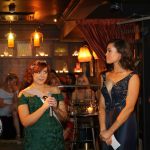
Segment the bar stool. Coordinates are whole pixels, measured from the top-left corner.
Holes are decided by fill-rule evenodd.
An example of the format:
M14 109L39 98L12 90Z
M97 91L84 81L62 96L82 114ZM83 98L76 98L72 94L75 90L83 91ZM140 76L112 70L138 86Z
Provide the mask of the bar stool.
M92 118L98 115L96 114L91 114L87 115L80 115L74 116L74 128L73 139L72 143L71 150L79 150L79 145L84 144L84 149L86 150L90 149L88 147L89 143L92 143L92 148L93 150L97 150L96 147L96 139L94 123L94 118Z

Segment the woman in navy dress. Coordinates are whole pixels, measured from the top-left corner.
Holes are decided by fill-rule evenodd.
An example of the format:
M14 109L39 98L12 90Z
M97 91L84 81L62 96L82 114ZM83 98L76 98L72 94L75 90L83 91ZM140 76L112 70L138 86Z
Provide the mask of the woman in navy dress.
M135 71L133 71L133 59L129 44L125 40L118 39L108 43L106 55L106 63L111 66L108 71L101 73L101 95L99 105L99 110L100 132L100 137L102 141L102 150L112 150L112 136L114 135L116 139L121 145L116 150L137 150L137 126L135 113L134 109L138 98L139 92L140 82L139 77Z

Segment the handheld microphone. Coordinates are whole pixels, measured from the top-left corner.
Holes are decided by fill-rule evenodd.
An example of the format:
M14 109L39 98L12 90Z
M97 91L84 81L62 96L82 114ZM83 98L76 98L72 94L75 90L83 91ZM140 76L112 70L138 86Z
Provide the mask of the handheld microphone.
M53 115L53 109L51 105L50 108L49 113L52 118ZM45 100L47 99L45 98L49 98L47 97L52 95L50 94L52 93L48 93L48 95L49 96L45 96L41 97Z

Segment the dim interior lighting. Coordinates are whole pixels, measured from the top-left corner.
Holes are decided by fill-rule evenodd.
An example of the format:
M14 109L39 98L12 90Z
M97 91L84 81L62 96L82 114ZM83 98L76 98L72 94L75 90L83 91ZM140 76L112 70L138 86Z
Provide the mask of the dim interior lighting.
M57 22L57 18L55 18L52 20L56 23Z
M91 106L90 105L87 109L88 113L92 113L93 111L93 107Z
M116 2L112 4L110 8L112 8L110 9L116 11L120 10L120 8L119 3L116 3Z
M93 50L92 53L92 54L95 60L99 59L97 55Z
M18 20L18 16L16 15L6 15L5 17L5 21L6 20L11 22L12 21L17 21Z
M16 35L15 33L14 35L14 33L10 31L10 32L6 34L6 35L8 42L8 48L13 48L14 46L14 42Z
M40 32L35 31L35 32L31 34L31 42L33 42L33 44L35 47L39 47L41 42L43 42L43 34Z
M75 50L72 55L73 56L78 56L78 50Z
M15 11L16 6L15 3L11 3L7 6L9 7L9 11L10 13L14 13Z
M115 12L116 11L123 11L122 0L111 0L110 10Z
M74 67L74 72L78 73L82 72L82 69L79 62L77 62L75 68Z
M90 52L88 47L86 45L82 47L81 47L78 54L78 61L81 62L90 62L92 58L92 56Z

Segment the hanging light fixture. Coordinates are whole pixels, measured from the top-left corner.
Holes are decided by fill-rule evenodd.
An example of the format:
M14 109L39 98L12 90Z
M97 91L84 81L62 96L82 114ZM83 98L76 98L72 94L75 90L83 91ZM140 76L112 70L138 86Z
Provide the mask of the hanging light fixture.
M8 48L13 48L14 46L14 41L16 36L17 35L12 32L11 33L11 29L10 32L5 35L8 41Z
M96 51L92 51L92 54L95 60L99 59L96 53L94 52Z
M35 29L35 32L31 34L31 42L33 42L34 47L40 47L40 44L43 40L43 34L41 32L37 32Z
M87 62L91 61L92 57L92 56L89 50L88 46L84 45L86 46L81 47L78 54L78 61L81 62Z

